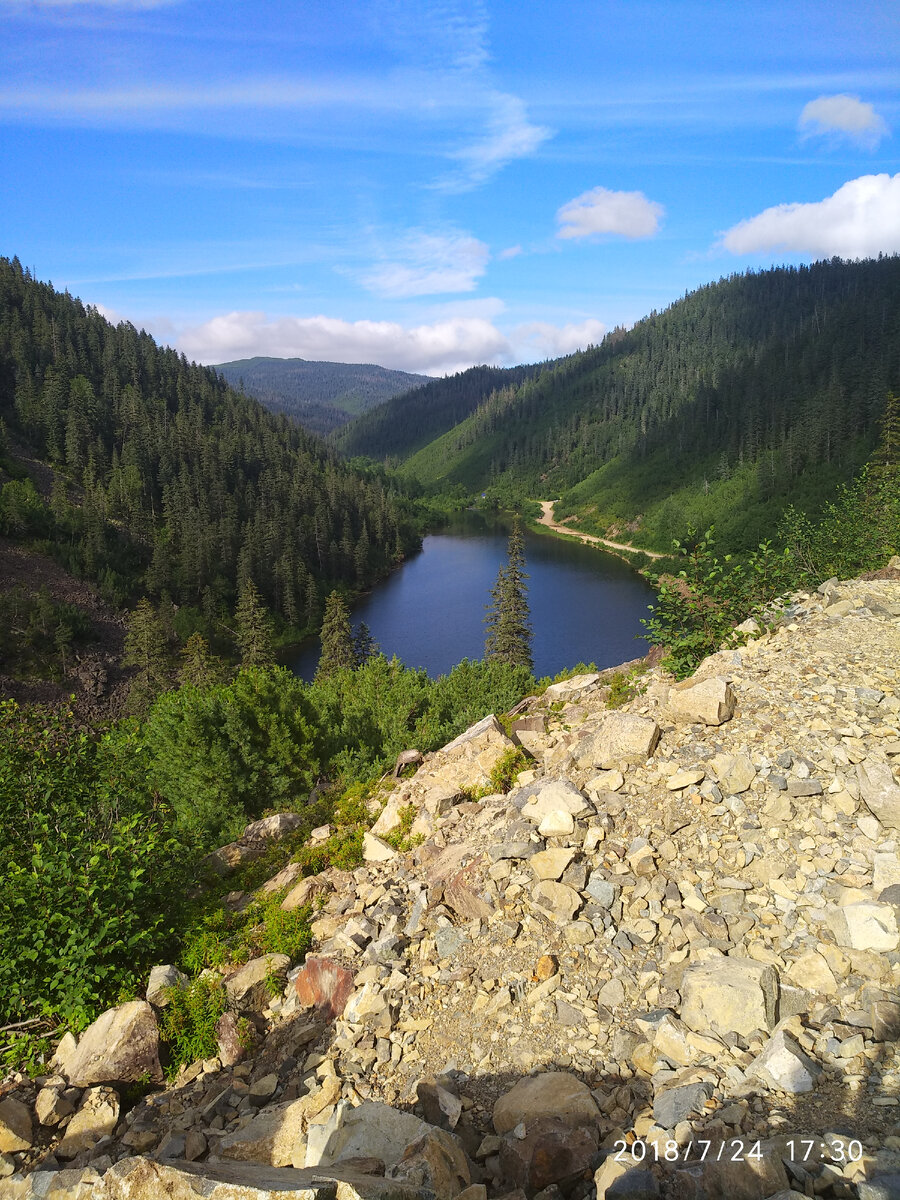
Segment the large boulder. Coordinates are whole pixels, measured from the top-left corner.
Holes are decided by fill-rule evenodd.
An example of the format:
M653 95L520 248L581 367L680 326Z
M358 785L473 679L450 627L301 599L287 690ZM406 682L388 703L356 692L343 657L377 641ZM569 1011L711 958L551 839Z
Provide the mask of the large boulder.
M319 1015L329 1022L342 1014L348 998L353 991L354 973L333 959L312 956L308 956L302 968L294 980L294 986L301 1004L307 1007L314 1007Z
M660 728L654 720L629 713L613 712L604 716L597 730L579 740L574 750L576 763L580 769L612 769L622 765L643 763L654 752L660 736Z
M77 1154L90 1149L103 1138L112 1134L118 1122L120 1113L120 1102L117 1092L109 1087L90 1087L85 1091L78 1109L66 1128L65 1135L56 1149L57 1156L64 1159L74 1158Z
M680 721L718 726L731 719L736 708L736 697L729 681L719 675L697 682L689 681L671 688L668 700L668 707L674 718Z
M202 866L221 876L226 876L242 866L260 857L265 851L267 842L283 837L297 829L303 822L303 818L295 813L277 813L249 824L244 830L238 840L220 848L205 857L201 862Z
M251 960L225 978L224 985L230 1003L239 1010L252 1011L262 1010L270 998L270 989L276 981L282 987L290 964L290 958L283 954L268 954Z
M134 1082L145 1079L161 1083L163 1076L159 1060L159 1033L153 1009L146 1001L135 1000L106 1011L85 1030L72 1054L66 1059L64 1069L71 1083L83 1087L109 1082Z
M858 763L857 770L861 798L872 813L882 824L892 829L900 829L900 787L895 780L891 767L887 763L869 762Z
M0 1153L9 1153L28 1149L33 1143L33 1128L30 1110L25 1104L13 1097L8 1097L0 1102Z
M304 1167L306 1157L306 1134L308 1123L336 1101L340 1094L340 1084L335 1076L325 1078L320 1088L297 1100L267 1105L246 1124L221 1138L218 1143L218 1153L224 1159L262 1163L272 1166Z
M524 1137L510 1136L504 1138L500 1150L500 1162L505 1181L531 1195L551 1186L570 1184L583 1177L589 1170L598 1146L599 1136L597 1126L582 1125L574 1127L559 1118L544 1116L527 1125Z
M762 1051L747 1069L747 1074L758 1076L772 1087L784 1092L795 1094L812 1091L821 1069L801 1048L789 1034L782 1030L775 1034Z
M898 926L896 909L892 905L870 900L862 901L828 909L825 916L838 945L858 951L877 951L884 952L896 950L900 944L900 930Z
M774 1027L777 1015L778 981L777 973L771 966L751 960L723 958L690 966L684 973L681 990L682 1003L680 1013L682 1021L693 1030L700 1032L710 1031L721 1036L733 1032L745 1036L757 1030L769 1031Z
M591 812L592 806L576 786L567 780L553 780L542 785L528 800L522 809L522 816L539 825L547 816L557 813L567 813L576 818Z
M456 1137L447 1131L430 1126L420 1137L406 1146L399 1162L389 1167L386 1173L389 1178L401 1180L417 1187L420 1196L433 1197L437 1200L454 1200L471 1182L471 1175L466 1155Z
M599 1111L589 1088L574 1076L564 1072L544 1072L522 1079L496 1101L493 1111L493 1124L498 1135L506 1134L522 1122L527 1126L538 1118L554 1117L571 1127L596 1125L599 1118Z
M325 1144L319 1148L315 1162L311 1162L307 1155L307 1165L327 1165L353 1158L379 1158L388 1166L393 1166L401 1160L409 1147L431 1132L440 1132L412 1114L400 1111L380 1102L368 1101L354 1108L348 1107L341 1109Z

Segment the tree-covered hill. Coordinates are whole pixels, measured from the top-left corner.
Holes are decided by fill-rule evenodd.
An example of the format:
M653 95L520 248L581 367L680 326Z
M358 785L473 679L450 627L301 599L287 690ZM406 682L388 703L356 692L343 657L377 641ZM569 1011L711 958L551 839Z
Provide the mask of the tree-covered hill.
M221 364L215 368L231 386L245 391L271 411L288 414L310 431L324 435L346 424L352 417L428 381L428 377L368 364L348 364L290 358L255 357Z
M26 477L19 460L0 444L0 533L50 546L71 571L98 581L105 596L120 606L141 596L170 596L177 604L195 606L210 614L232 608L240 584L252 578L269 606L293 627L317 620L323 596L335 586L360 587L385 573L418 541L403 500L377 470L365 473L350 468L319 439L232 390L211 368L198 367L125 322L113 327L97 311L37 280L15 260L0 259L0 418L7 428L7 444L25 444L36 460Z
M404 460L470 415L495 392L516 387L540 372L542 365L506 368L477 366L451 376L427 382L361 415L336 436L336 442L347 455L363 455L379 460Z
M367 443L360 435L389 405L347 428L356 453L403 456L405 471L427 482L491 491L500 497L563 497L556 515L576 515L583 529L624 533L636 542L663 549L689 525L717 524L721 540L732 548L747 547L766 535L786 503L815 507L839 481L850 479L871 451L887 393L900 387L900 257L855 262L833 261L733 276L699 289L627 330L614 330L599 346L560 360L519 382L499 384L459 421L452 400L455 381L437 381L391 403L411 406L395 443L378 434ZM416 400L434 440L416 449L406 430L416 425Z

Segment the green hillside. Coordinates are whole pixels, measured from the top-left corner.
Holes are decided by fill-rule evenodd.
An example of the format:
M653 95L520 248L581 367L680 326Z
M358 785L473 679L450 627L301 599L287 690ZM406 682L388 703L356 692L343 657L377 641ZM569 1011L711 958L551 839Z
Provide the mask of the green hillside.
M502 500L561 496L557 516L574 515L583 530L622 534L635 543L664 550L686 526L716 523L721 542L737 550L765 537L787 502L814 508L842 480L852 477L873 448L887 393L900 385L900 257L856 262L833 261L735 276L706 286L625 331L615 330L597 347L550 364L524 382L492 391L464 420L445 426L433 440L405 458L403 470L427 483L489 492ZM365 452L380 455L393 452L383 438Z
M367 587L419 541L403 502L378 473L354 471L318 438L231 389L213 369L196 366L125 322L113 326L94 309L34 279L16 260L0 259L0 532L52 553L70 572L98 582L105 597L119 607L143 595L203 609L207 617L232 607L240 584L252 578L268 606L292 627L316 623L323 598L332 587Z
M256 357L219 364L215 369L234 387L242 389L271 411L286 413L312 432L327 434L347 423L351 418L387 401L398 394L428 382L428 377L385 368L372 364L349 364L291 358Z

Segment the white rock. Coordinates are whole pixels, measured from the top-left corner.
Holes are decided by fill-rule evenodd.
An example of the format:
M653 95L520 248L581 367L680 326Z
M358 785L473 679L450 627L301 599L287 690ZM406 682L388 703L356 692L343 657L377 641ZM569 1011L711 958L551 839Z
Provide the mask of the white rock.
M773 1036L764 1049L750 1065L746 1073L758 1076L772 1087L793 1094L804 1093L812 1090L821 1071L818 1065L805 1053L791 1036L782 1030Z

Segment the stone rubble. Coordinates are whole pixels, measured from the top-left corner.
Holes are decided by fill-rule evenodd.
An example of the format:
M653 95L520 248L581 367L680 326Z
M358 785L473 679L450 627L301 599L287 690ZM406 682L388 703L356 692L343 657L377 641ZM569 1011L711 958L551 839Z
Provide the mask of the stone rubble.
M638 694L622 709L608 709L608 671L562 682L517 712L510 736L489 716L396 783L367 843L363 867L302 880L288 869L264 886L291 908L316 898L315 947L303 965L269 955L227 978L232 1014L251 1015L262 1037L247 1057L227 1053L186 1067L170 1086L126 1103L125 1081L160 1077L151 1005L138 1000L103 1015L78 1041L63 1039L49 1076L33 1081L13 1075L0 1085L0 1197L6 1200L212 1196L217 1200L272 1197L591 1200L618 1197L900 1196L900 856L900 573L796 594L769 632L747 623L744 644L710 656L686 684L674 684L657 666L644 669ZM518 743L533 757L509 793L471 800L502 755ZM402 854L385 842L411 804L423 843ZM273 1000L265 985L275 974L286 984ZM159 1006L158 968L147 999Z

